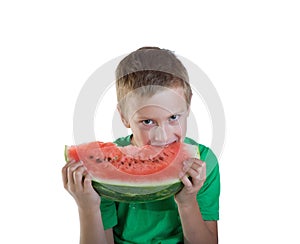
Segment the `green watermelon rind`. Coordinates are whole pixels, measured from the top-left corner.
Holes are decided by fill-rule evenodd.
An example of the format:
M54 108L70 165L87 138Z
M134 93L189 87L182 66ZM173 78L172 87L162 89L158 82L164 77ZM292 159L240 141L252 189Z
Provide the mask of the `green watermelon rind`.
M64 153L65 162L68 162L69 160L67 154L68 146L66 145L65 144Z
M173 184L159 186L139 187L129 186L111 185L97 182L92 180L92 185L95 190L100 196L113 201L129 203L142 203L162 200L173 196L180 191L183 187L183 183L180 181Z

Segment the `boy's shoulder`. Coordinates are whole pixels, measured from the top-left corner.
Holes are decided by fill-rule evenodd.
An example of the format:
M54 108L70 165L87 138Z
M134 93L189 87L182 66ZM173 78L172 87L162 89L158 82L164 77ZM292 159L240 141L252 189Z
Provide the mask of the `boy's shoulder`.
M117 146L121 147L130 145L131 141L131 135L129 135L125 137L121 137L115 140L114 142Z
M205 155L210 151L212 150L208 147L202 144L199 144L198 142L191 138L187 137L185 137L184 142L184 143L197 146L199 147L200 156L201 155L205 156L202 154L206 154Z

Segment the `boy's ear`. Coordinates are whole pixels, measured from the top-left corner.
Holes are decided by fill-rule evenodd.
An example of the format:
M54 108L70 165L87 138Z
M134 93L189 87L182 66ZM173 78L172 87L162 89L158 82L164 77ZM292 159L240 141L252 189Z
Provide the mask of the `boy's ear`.
M126 128L130 128L130 124L124 115L119 106L117 106L118 111L120 115L121 119L123 123Z

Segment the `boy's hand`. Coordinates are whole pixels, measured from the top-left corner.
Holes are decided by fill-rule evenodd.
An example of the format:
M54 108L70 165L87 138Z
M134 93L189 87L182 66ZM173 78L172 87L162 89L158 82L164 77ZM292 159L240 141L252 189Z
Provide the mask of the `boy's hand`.
M192 201L196 200L196 197L199 190L200 190L204 183L206 179L206 163L198 159L192 158L183 162L183 167L182 171L179 176L184 185L184 187L180 192L175 195L175 199L178 205L179 204L188 204Z
M91 208L99 209L100 202L100 198L96 191L93 188L91 182L91 177L88 173L86 169L81 162L70 161L62 169L62 176L65 189L72 195L76 202L80 210L88 209L92 210Z

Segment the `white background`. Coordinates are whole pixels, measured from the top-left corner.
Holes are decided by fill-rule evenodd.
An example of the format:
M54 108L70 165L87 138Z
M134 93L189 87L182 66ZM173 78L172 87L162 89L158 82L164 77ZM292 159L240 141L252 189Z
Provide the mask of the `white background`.
M61 169L64 163L63 146L73 142L72 127L75 103L81 88L90 75L100 66L111 59L146 45L157 46L169 49L197 64L208 76L216 88L222 100L226 117L226 142L220 160L222 183L219 229L220 243L300 243L297 224L299 217L299 118L300 44L299 26L300 20L298 1L257 1L154 1L2 1L0 5L0 89L1 123L0 129L1 143L1 197L0 218L1 230L0 243L77 243L79 232L78 218L75 202L63 188L61 180ZM111 120L104 110L101 120ZM111 133L109 128L100 128L107 131L107 139ZM209 131L205 140L209 140ZM210 130L208 123L206 130Z

